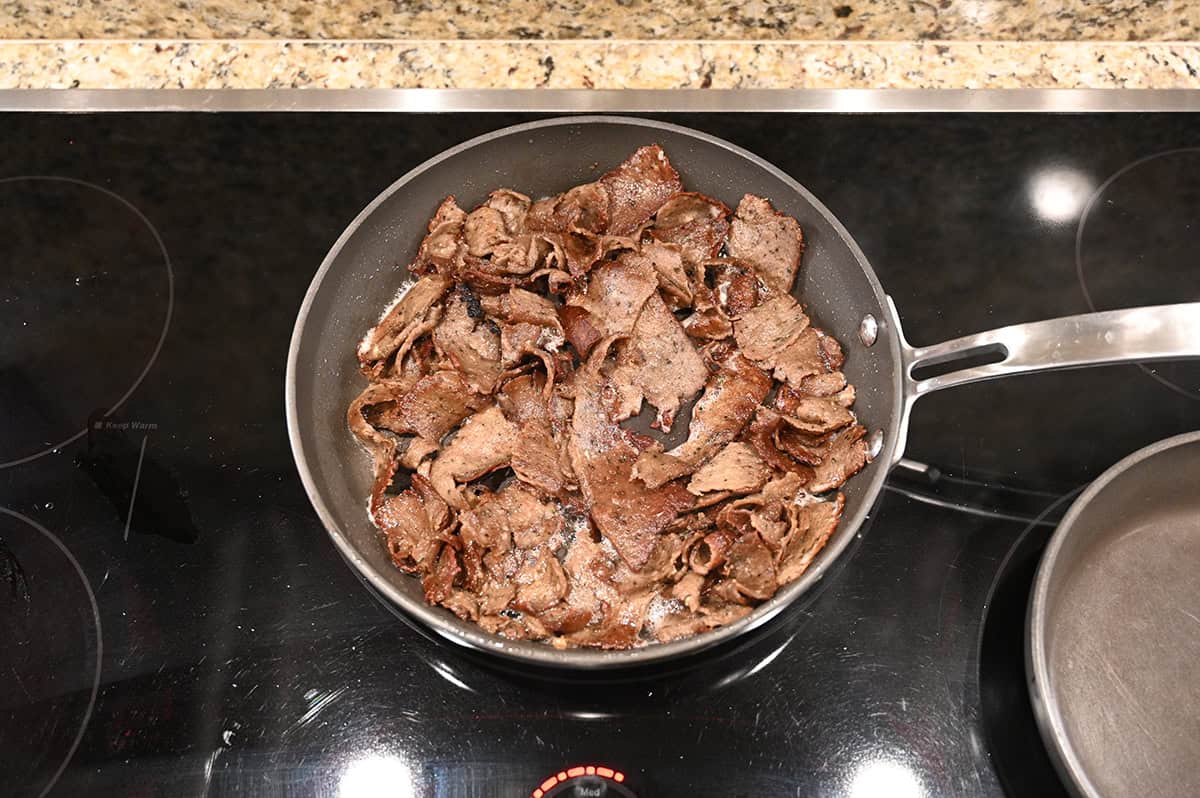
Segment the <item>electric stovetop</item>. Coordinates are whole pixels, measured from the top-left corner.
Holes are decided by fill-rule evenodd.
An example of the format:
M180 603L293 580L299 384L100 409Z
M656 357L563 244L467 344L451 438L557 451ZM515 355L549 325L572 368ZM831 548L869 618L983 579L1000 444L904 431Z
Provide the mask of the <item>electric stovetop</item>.
M1023 613L1037 555L1078 489L1133 449L1200 426L1200 365L1126 366L1017 378L937 393L916 406L908 453L856 544L811 599L752 637L672 667L599 679L508 668L428 638L380 603L340 560L303 492L284 426L283 375L292 322L312 275L343 228L379 191L425 158L481 132L532 118L529 114L28 114L6 116L0 169L0 795L435 797L561 795L590 796L1052 796L1062 793L1037 736L1022 673ZM996 326L1100 309L1200 299L1200 120L1189 114L793 115L707 113L664 117L729 139L779 165L818 195L855 236L898 306L910 341L922 345Z

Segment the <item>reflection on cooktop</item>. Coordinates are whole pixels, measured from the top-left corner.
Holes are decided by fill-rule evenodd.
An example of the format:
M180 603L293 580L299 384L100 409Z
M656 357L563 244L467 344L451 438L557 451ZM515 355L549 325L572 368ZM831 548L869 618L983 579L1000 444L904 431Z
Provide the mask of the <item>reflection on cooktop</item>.
M51 789L78 746L95 704L99 682L102 651L99 611L92 589L77 560L58 537L25 515L0 507L0 759L0 795L18 797L44 795Z
M1154 153L1134 161L1108 177L1092 195L1078 224L1075 246L1076 270L1089 308L1096 310L1121 308L1141 304L1165 304L1200 300L1200 270L1194 261L1200 238L1200 148L1191 147ZM1167 388L1200 401L1200 363L1179 362L1139 366L1143 372Z
M139 209L119 195L94 183L63 177L33 176L0 179L0 277L4 309L0 316L0 413L8 421L0 441L0 468L27 462L82 436L86 418L97 408L110 411L128 399L152 365L166 336L173 299L173 280L169 259L159 234Z

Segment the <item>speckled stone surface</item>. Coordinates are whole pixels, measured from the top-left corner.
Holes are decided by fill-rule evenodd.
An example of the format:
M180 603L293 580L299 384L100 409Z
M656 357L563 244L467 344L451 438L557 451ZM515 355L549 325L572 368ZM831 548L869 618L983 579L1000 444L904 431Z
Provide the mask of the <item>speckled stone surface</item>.
M267 88L271 87L636 88L1052 88L1200 88L1200 3L1183 0L1067 0L1057 3L1004 0L829 0L819 3L755 0L739 4L709 0L489 0L473 3L450 0L330 0L251 3L241 0L154 0L122 3L75 0L0 0L0 88Z
M783 40L810 41L840 39L863 40L1185 40L1200 38L1200 5L1191 0L824 0L812 3L793 0L505 0L267 0L139 0L121 2L86 0L0 0L0 29L2 38L277 39L503 39Z
M0 88L268 88L272 87L581 88L1018 88L1200 88L1200 44L1056 43L815 43L661 42L357 42L315 43L254 41L132 42L86 42L0 43Z

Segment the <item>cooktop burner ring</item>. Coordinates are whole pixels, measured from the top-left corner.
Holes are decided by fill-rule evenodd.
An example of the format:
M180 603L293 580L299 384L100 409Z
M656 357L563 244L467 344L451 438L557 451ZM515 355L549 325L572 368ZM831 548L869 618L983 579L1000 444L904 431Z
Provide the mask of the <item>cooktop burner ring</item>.
M158 230L143 212L135 205L116 192L91 182L75 178L53 175L19 175L0 179L0 186L27 181L37 181L70 185L92 190L116 202L135 216L150 234L161 255L167 278L166 310L160 331L146 363L125 391L106 409L102 418L109 418L123 405L140 385L154 365L167 337L174 310L175 292L174 272L166 246ZM8 460L0 460L0 469L21 465L37 459L71 444L83 437L88 432L85 426L64 439L31 453Z
M37 532L53 545L68 560L78 577L89 602L95 633L95 652L92 678L88 700L76 733L64 757L38 794L38 798L43 798L50 792L70 763L79 747L92 716L98 697L103 659L103 640L101 619L97 600L93 590L80 563L60 538L33 519L19 512L0 506L0 513L22 523Z
M1127 174L1147 164L1161 159L1184 154L1200 154L1200 147L1178 147L1154 153L1135 160L1120 168L1106 179L1094 190L1084 206L1077 225L1074 246L1074 256L1077 279L1088 307L1093 312L1099 310L1089 287L1083 262L1084 234L1090 216L1097 207L1105 194L1114 184ZM1172 391L1188 398L1200 400L1200 391L1194 391L1166 377L1142 363L1137 363L1137 368L1157 382Z

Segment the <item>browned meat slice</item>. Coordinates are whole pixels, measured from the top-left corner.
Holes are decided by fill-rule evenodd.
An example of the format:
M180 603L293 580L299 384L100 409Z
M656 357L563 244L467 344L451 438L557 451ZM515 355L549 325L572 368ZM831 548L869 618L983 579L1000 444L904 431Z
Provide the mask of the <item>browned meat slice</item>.
M684 260L693 269L701 263L716 256L725 242L729 232L729 208L718 200L693 192L680 192L672 197L657 210L654 223L649 232L656 240L679 245Z
M449 545L443 545L435 566L423 577L422 584L427 601L431 603L439 603L445 601L452 595L454 582L462 570L459 564L457 554L454 548Z
M544 332L544 328L530 323L519 322L514 324L502 323L500 326L501 366L506 369L511 368L537 349L537 343Z
M866 430L861 425L855 424L835 435L824 453L823 462L815 467L814 478L805 486L810 493L822 493L840 486L850 477L859 472L868 463L867 446L864 438Z
M467 215L463 228L463 235L469 255L480 257L490 255L501 245L513 241L506 228L504 217L497 209L485 205L477 208Z
M481 298L481 305L489 316L505 319L506 323L500 324L501 363L506 368L510 368L529 354L538 354L538 349L555 353L564 341L563 328L558 318L557 307L547 299L524 289L513 287L506 294Z
M577 186L560 195L533 203L524 221L527 228L533 231L558 233L577 232L601 234L610 228L609 210L610 198L607 188L601 181Z
M787 394L792 397L798 397L804 395L822 397L832 397L838 395L847 388L847 381L845 376L840 370L823 374L814 375L803 380L797 390L787 386L780 390L780 395ZM779 409L790 412L790 408L780 405Z
M498 243L491 251L489 266L497 272L506 275L528 275L546 261L554 250L544 237L530 234L520 234L516 238ZM535 279L530 276L529 281Z
M384 499L384 494L391 482L397 466L396 456L398 444L393 436L378 430L368 423L364 415L364 409L379 402L392 400L395 395L395 387L386 382L371 383L351 404L347 412L347 422L352 433L372 456L373 483L368 505L370 513L374 514Z
M664 618L655 628L655 637L660 642L667 642L729 624L752 612L753 607L746 605L718 603L702 605L697 612L678 612Z
M643 246L640 251L632 251L621 254L620 260L648 262L657 274L658 284L663 297L674 308L690 307L693 301L693 290L679 250L675 245L651 243Z
M391 359L392 367L387 370L387 361L378 361L363 369L368 375L376 379L385 375L391 378L409 379L442 368L447 365L436 351L429 334L433 331L440 322L444 311L441 303L433 306L409 328Z
M629 649L639 644L640 640L639 634L644 622L647 606L654 596L648 593L624 602L621 606L621 614L611 618L604 624L597 628L587 627L566 636L566 642L572 645L612 650Z
M688 439L678 447L667 452L647 451L639 457L635 471L636 476L650 487L656 487L692 472L718 452L738 435L770 390L771 380L765 373L744 359L736 357L726 361L708 380L704 393L694 406Z
M442 544L449 536L448 528L451 518L448 507L432 488L428 481L419 475L413 475L411 487L397 495L386 497L373 514L373 520L383 533L389 553L396 566L409 573L418 573L431 568Z
M644 620L647 607L653 597L649 591L622 592L614 580L622 570L628 571L611 543L605 539L595 543L586 524L577 528L562 563L564 572L568 575L568 590L565 600L538 615L539 619L564 637L551 641L555 646L577 645L604 648L622 648L635 644Z
M432 484L442 498L453 507L461 509L466 503L455 483L473 480L491 471L508 465L517 439L517 428L505 418L499 408L493 405L472 415L464 422L454 437L432 464L429 477Z
M777 441L776 434L784 418L777 412L765 407L759 407L749 427L746 438L761 458L773 468L798 475L805 482L812 479L813 473L811 466L803 462L799 462L788 452L781 449Z
M716 301L721 309L728 315L736 318L742 316L758 305L762 298L758 279L752 271L739 262L727 260L711 262L705 266L706 274L710 276L714 286L713 291Z
M500 300L498 312L509 321L529 323L556 329L560 329L556 305L547 298L520 288L513 288Z
M507 615L487 615L481 614L478 623L484 632L513 640L522 640L538 637L522 620L515 620Z
M795 580L804 573L835 530L843 512L844 497L840 492L832 501L810 500L802 504L792 503L791 508L791 527L777 556L777 579L780 586Z
M733 335L732 317L737 317L759 304L758 279L746 268L736 262L725 259L708 261L696 267L693 289L693 304L695 312L683 321L684 326L690 336L711 340L721 340Z
M717 512L717 522L720 530L731 531L739 535L752 531L758 532L767 546L776 551L786 534L789 508L797 499L804 496L802 479L794 473L784 473L768 481L758 493L730 501Z
M566 338L582 359L586 358L594 345L604 336L591 321L591 315L584 307L572 305L564 305L559 308L559 318Z
M624 561L618 562L612 576L612 580L618 591L623 597L630 597L646 593L654 593L660 591L663 584L675 581L686 571L686 565L683 561L684 546L687 542L687 535L677 528L678 524L674 524L657 537L652 551L645 564L639 570L632 570Z
M414 471L421 467L422 462L428 457L436 453L441 448L437 441L419 437L412 437L399 460L399 467Z
M774 594L777 587L775 565L771 551L756 532L752 530L743 534L731 547L727 556L727 571L740 596L750 599L764 600Z
M804 247L803 237L800 226L795 219L779 212L765 199L747 193L739 203L730 231L726 246L730 256L748 262L772 291L784 294L790 293Z
M464 620L478 621L480 616L480 608L478 598L467 591L459 589L452 589L451 594L440 603Z
M552 424L553 420L543 387L534 375L523 375L506 383L500 396L500 403L507 416L518 428L511 463L515 475L521 480L551 495L559 494L569 482L560 465L560 444L556 441Z
M553 554L543 549L531 562L528 558L513 577L516 587L516 596L513 602L513 607L524 612L533 613L541 613L558 603L567 596L568 588L567 577L561 565Z
M511 576L511 569L516 567L517 562L508 563L503 560L513 548L533 549L546 543L561 527L562 519L555 505L540 499L533 490L519 482L510 482L497 492L484 494L474 506L461 512L461 536L464 543L472 544L491 555L485 558L486 564L501 576Z
M669 198L683 189L679 176L670 163L663 149L655 144L640 148L617 168L603 176L599 182L607 191L609 199L608 210L608 233L615 235L630 235L648 221Z
M466 286L461 284L448 301L444 317L433 333L434 343L451 361L474 391L487 395L492 392L502 372L500 336L495 324L486 318L478 299Z
M715 571L725 563L728 553L736 538L735 532L724 527L708 533L694 542L688 550L687 559L689 566L695 573L706 575Z
M577 306L588 312L588 323L604 337L615 335L629 335L638 319L647 300L656 293L658 281L656 272L646 259L632 261L621 260L598 267L591 275L586 293L570 296L567 300L568 305Z
M714 305L708 305L702 308L698 308L682 322L683 327L689 336L699 339L714 340L722 340L733 334L733 327L731 322L724 312Z
M681 404L696 395L704 385L708 372L703 360L675 317L655 291L646 301L629 340L618 345L617 365L612 378L620 396L618 419L637 413L643 398L659 411L653 425L666 431L670 430L675 415Z
M734 442L729 444L708 462L696 471L688 485L689 492L698 495L716 491L725 491L737 494L750 493L760 488L767 480L771 472L770 467L765 464L750 445L742 442Z
M368 420L373 426L400 434L414 434L432 441L438 441L468 415L485 404L469 387L457 372L439 371L418 380L411 388L396 396L393 401L382 402L368 408L366 414Z
M791 406L787 418L790 425L799 432L812 436L822 436L853 423L854 415L846 408L829 398L811 397L803 397Z
M582 384L576 394L572 424L571 460L590 514L604 538L609 540L630 568L637 571L645 565L654 549L659 534L682 512L691 506L692 498L683 487L673 483L651 490L632 478L631 471L639 452L630 439L630 435L609 418L602 395L605 381L598 369L606 352L597 348L585 370Z
M824 397L848 410L854 404L856 393L854 386L848 383L844 374L840 370L817 374L802 379L799 387L783 384L776 396L774 406L784 413L790 413L807 397Z
M497 295L505 293L512 287L527 281L523 277L504 273L490 260L482 260L469 255L463 261L462 267L456 271L459 285L467 288L477 295Z
M773 297L745 312L734 321L735 337L742 354L750 360L761 363L768 368L773 368L782 352L809 327L809 319L791 295L781 294Z
M369 331L358 346L358 358L364 365L387 358L399 348L412 328L420 323L445 294L451 283L447 276L432 274L420 279L400 295L394 303L386 310L378 324Z
M580 278L588 272L600 259L603 253L603 244L599 237L591 234L567 232L561 235L561 247L565 256L568 272L575 278Z
M688 611L686 609L665 614L653 626L654 638L661 643L669 642L697 634L711 628L706 622L705 617L693 611ZM675 599L677 603L682 603L682 599Z
M569 579L570 586L566 601L576 619L581 621L573 631L578 631L589 625L598 626L602 625L608 610L619 605L619 597L611 581L611 576L616 567L619 557L611 544L605 546L594 540L592 529L586 517L568 525L572 533L562 563Z
M845 358L836 339L815 328L810 327L794 340L789 346L776 356L774 372L776 377L792 385L801 385L809 378L836 371L841 368Z
M829 442L829 435L810 435L797 428L795 420L788 416L780 416L772 434L772 441L777 448L793 458L799 463L815 467L821 464L825 458L825 451Z
M410 271L419 274L425 274L433 270L442 271L449 270L454 264L458 255L463 227L467 215L457 204L453 196L448 196L439 206L428 225L428 233L420 245L417 257L410 267Z
M499 189L490 193L484 205L499 212L503 221L505 231L511 236L515 236L525 228L525 219L531 205L531 201L529 197L521 193L506 189Z
M609 452L606 457L573 461L585 497L591 508L591 516L603 535L611 542L628 566L636 571L642 568L653 551L657 535L671 523L677 515L691 508L693 499L681 485L669 484L657 489L648 489L632 480L630 472L635 455L632 451Z
M842 406L848 409L852 407L856 400L856 388L851 384L847 383L845 388L833 395L832 399ZM803 385L811 381L814 378L810 378L804 381ZM834 373L839 374L842 372L835 372Z
M682 602L687 608L694 611L698 610L701 602L701 591L705 582L703 574L688 572L671 588L671 595Z
M835 339L810 325L808 319L794 299L786 295L777 295L745 313L734 322L734 334L743 355L771 370L776 378L798 388L807 379L837 371L844 362L843 352Z
M556 507L537 498L531 490L518 482L512 482L496 493L486 493L472 509L462 511L460 535L464 552L463 560L468 575L466 586L481 596L481 612L493 615L505 609L518 593L518 575L531 554L542 549L561 528L561 518Z

